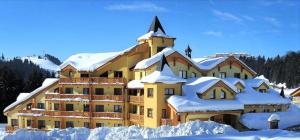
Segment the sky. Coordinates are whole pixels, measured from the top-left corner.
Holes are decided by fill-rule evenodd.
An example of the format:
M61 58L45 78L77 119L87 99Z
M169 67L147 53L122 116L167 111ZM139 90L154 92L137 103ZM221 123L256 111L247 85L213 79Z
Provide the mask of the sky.
M35 55L51 54L63 60L76 53L88 53L119 51L130 47L137 44L137 38L146 33L152 21L154 16L158 16L167 35L176 37L174 48L182 53L189 43L193 51L191 56L198 57L210 55L217 53L234 52L244 52L255 56L262 55L269 57L278 55L283 55L289 51L300 51L300 1L296 0L192 0L185 1L181 0L128 1L122 0L106 1L94 0L12 0L0 0L0 53L2 53L7 57Z

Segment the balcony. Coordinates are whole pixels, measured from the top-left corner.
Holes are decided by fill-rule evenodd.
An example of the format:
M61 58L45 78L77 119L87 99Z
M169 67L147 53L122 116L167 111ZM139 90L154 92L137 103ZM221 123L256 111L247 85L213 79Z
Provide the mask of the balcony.
M59 99L64 98L72 98L73 99L78 98L85 99L89 99L89 95L83 94L46 94L45 98L47 99L51 99L56 98L56 99L61 98Z
M125 82L126 84L126 82L125 78L114 78L98 77L90 77L88 78L60 78L60 79L59 83L62 84L76 84L74 83L81 84L105 84L103 85L112 84L119 84L123 85Z
M124 118L124 114L123 113L115 112L93 112L92 115L93 117L97 117L105 119L123 119Z
M111 101L118 101L123 102L124 100L124 96L120 95L92 95L92 100L97 100L106 101L104 100Z
M22 110L18 111L19 115L18 113L19 116L26 115L26 116L31 115L45 115L45 110Z
M144 102L144 96L129 96L129 101L130 103L143 104Z
M129 115L129 119L130 121L139 123L139 124L144 122L144 115L134 114L135 113L130 113Z
M161 119L161 125L172 125L172 120L170 119L165 118Z
M44 114L51 116L73 116L86 117L90 117L90 113L88 112L82 112L68 111L46 111L46 113Z

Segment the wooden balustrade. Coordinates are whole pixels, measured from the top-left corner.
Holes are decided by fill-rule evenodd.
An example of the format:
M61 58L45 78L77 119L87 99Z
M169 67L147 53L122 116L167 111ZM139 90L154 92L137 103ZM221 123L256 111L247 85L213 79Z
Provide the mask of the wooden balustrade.
M93 112L92 115L94 117L109 118L124 118L123 115L123 113L115 112Z
M90 77L88 78L60 78L60 82L61 84L66 83L87 83L96 84L94 83L101 84L122 84L126 83L126 82L125 78L115 78L99 77Z
M124 96L122 95L92 95L92 100L105 100L120 101L124 101Z
M140 123L144 122L144 115L142 115L130 113L129 116L129 120L135 122L140 122Z
M144 96L129 96L129 102L133 103L137 103L142 104L144 103Z
M44 115L45 113L45 111L43 110L21 110L17 112L20 113L29 113L36 114L40 114Z
M161 125L172 125L172 120L170 119L161 119Z
M46 111L46 113L44 114L51 116L76 116L87 117L91 116L89 114L89 112L82 112L68 111Z
M89 99L89 95L83 94L60 94L60 98L78 98L85 99Z

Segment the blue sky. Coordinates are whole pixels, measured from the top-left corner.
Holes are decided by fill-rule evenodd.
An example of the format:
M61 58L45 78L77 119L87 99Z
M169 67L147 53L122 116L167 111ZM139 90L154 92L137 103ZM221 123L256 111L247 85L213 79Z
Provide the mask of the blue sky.
M278 54L282 55L291 50L295 51L300 50L300 1L294 0L223 0L219 1L215 0L194 0L186 1L180 0L166 1L128 1L70 0L45 0L41 1L35 0L28 0L24 1L18 0L11 1L5 0L0 0L0 52L9 57L48 53L56 56L63 60L73 54L84 52L97 52L120 51L135 44L138 37L145 34L154 16L158 16L167 34L176 37L175 48L182 52L189 43L193 50L192 56L197 57L204 56L224 52L245 52L254 55L263 55L272 57Z

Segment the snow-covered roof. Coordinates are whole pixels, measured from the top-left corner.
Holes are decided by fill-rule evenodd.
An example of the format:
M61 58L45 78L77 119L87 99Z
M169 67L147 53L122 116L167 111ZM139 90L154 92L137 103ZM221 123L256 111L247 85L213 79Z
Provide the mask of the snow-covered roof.
M246 85L252 87L253 88L257 88L263 84L265 84L269 86L269 82L264 79L261 79L255 78L253 79L249 79L245 80Z
M135 69L145 69L160 61L163 55L167 56L166 57L174 53L176 51L172 48L168 47L164 49L160 52L147 59L145 59L136 64Z
M290 104L290 100L286 98L281 97L278 92L273 89L270 88L267 93L262 93L257 91L251 87L246 84L246 86L245 90L241 93L237 94L236 98L241 102L246 105L250 105L267 104Z
M236 100L209 100L201 99L195 94L189 94L182 96L174 95L169 98L168 98L167 102L175 108L177 112L199 112L216 111L235 110L242 110L244 109L244 105L238 101Z
M247 68L253 73L256 74L256 72L245 64L244 62L237 58L233 56L227 56L225 57L213 57L209 58L211 57L201 58L193 58L193 60L197 62L199 68L203 70L210 70L214 68L219 64L225 61L229 58L232 57L237 60Z
M264 112L260 113L246 113L242 115L240 119L241 123L251 129L267 129L269 128L269 124L268 120L273 113L271 112ZM300 123L300 118L299 120L300 112L300 108L295 105L292 104L288 110L283 112L276 112L276 113L280 119L279 123L279 127L280 129L284 129L289 127L299 125Z
M215 67L219 64L225 61L228 57L215 57L217 58L212 58L204 59L203 61L199 61L198 63L198 67L201 69L206 70L210 70Z
M17 98L16 100L18 101L21 100L30 94L31 93L20 93Z
M169 36L164 33L163 33L159 28L157 32L151 31L139 37L138 40L149 39L151 37L160 37L171 38L175 38L170 36Z
M37 65L41 68L47 70L57 72L55 71L59 71L59 66L55 64L46 57L32 56L28 56L26 57L21 57L22 62L23 61L27 60L30 61L36 65Z
M124 54L124 53L128 52L136 46L134 46L120 52L116 52L98 53L82 53L73 55L70 57L60 65L60 69L62 69L69 65L70 65L79 71L93 71L100 67L104 65L108 62L119 56Z
M229 77L227 78L222 79L233 85L236 85L237 83L241 83L243 87L244 86L245 88L245 82L242 80L238 78Z
M127 88L132 89L139 89L144 88L144 84L140 81L142 80L133 80L129 82L128 81Z
M192 94L203 93L220 81L221 81L226 84L229 88L236 92L237 92L237 88L233 85L229 83L222 79L215 77L200 77L202 78L197 78L189 79L185 85L183 86L183 90L184 94Z
M179 77L174 74L168 65L165 65L162 71L157 70L150 74L145 77L143 77L141 81L144 83L160 83L171 84L182 83L186 82L186 80Z
M279 115L275 114L272 114L268 119L268 121L273 121L280 120L280 119Z
M33 96L37 94L41 91L47 88L52 85L58 81L60 80L57 78L49 78L45 79L41 87L38 88L28 94L26 94L28 95L21 98L18 99L20 100L16 99L18 100L8 106L2 111L5 112L6 112L16 106L25 101L29 99Z

